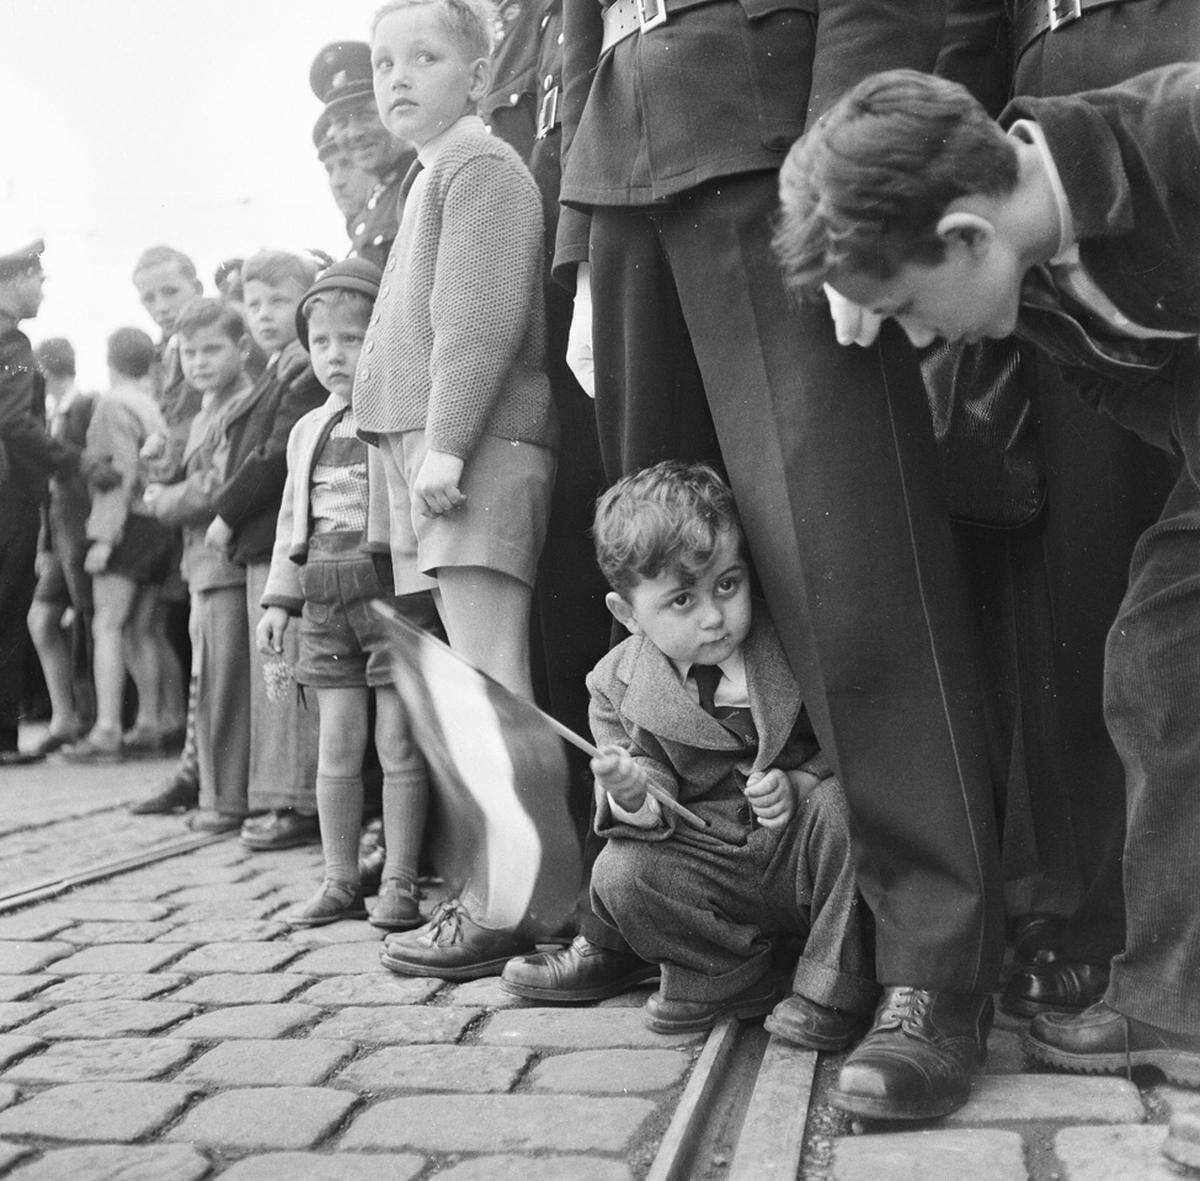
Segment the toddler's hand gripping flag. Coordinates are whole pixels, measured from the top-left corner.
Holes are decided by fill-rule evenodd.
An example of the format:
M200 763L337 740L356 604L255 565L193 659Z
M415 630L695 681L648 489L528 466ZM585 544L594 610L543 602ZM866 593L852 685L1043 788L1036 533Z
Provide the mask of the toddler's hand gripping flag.
M385 622L391 643L394 681L408 712L413 734L429 765L434 808L444 820L437 864L453 895L464 898L473 916L490 928L518 931L535 939L558 931L574 909L581 876L579 846L566 804L568 768L562 743L537 710L464 660L443 643L405 620L383 599L372 603Z

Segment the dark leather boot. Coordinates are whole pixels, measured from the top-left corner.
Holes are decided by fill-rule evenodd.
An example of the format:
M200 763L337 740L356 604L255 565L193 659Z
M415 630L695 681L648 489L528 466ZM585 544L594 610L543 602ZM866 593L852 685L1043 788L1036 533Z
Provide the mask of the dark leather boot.
M851 1113L878 1119L921 1120L941 1117L961 1107L969 1097L972 1077L984 1060L994 1009L990 995L923 990L910 987L887 987L869 1033L845 1061L830 1097L832 1104Z

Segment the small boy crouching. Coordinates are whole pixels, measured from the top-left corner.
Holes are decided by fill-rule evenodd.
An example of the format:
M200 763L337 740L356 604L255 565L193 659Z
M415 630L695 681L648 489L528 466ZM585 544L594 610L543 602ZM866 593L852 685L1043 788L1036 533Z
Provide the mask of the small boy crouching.
M428 792L426 765L412 739L401 699L395 687L384 627L367 600L392 594L390 562L379 567L362 546L367 521L369 448L357 435L358 425L349 400L356 366L379 285L380 270L365 260L351 259L328 268L302 297L295 319L300 343L309 349L314 373L329 395L324 404L300 418L288 437L286 482L255 640L264 655L281 655L292 615L301 614L295 680L316 690L319 718L316 800L325 865L323 883L313 897L285 917L294 926L314 926L365 915L358 864L358 846L363 800L362 760L366 749L369 696L375 692L375 742L383 771L383 818L386 852L380 891L370 922L389 931L413 928L422 922L418 907L417 864L424 831ZM427 627L437 619L429 593L404 596L400 606L414 623Z
M646 1024L664 1034L705 1029L725 1016L752 1017L772 1011L766 1027L794 1043L821 1050L842 1049L866 1025L877 996L864 939L867 913L857 895L843 793L819 749L766 608L751 596L742 532L731 492L709 467L669 461L625 478L604 494L597 506L594 532L599 564L613 589L605 599L612 614L634 634L604 657L589 676L592 729L601 754L592 764L597 786L597 832L612 838L593 867L592 888L598 913L613 922L637 954L661 966L661 987L646 1003ZM779 1004L771 968L773 935L805 936L790 995ZM648 781L669 793L709 823L704 831L688 826L646 793Z

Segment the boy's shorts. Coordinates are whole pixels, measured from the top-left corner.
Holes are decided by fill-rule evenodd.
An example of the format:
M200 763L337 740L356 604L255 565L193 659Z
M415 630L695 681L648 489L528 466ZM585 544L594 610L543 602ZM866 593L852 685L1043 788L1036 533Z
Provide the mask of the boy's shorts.
M429 629L437 619L431 596L427 592L397 601L392 596L392 581L386 560L379 564L361 549L360 533L329 533L310 537L307 562L299 570L300 589L304 600L299 627L299 649L294 675L299 684L319 688L353 688L386 686L394 680L385 624L370 606L369 599L385 596L415 625Z
M545 537L556 468L555 452L537 445L484 434L466 463L460 489L468 499L458 509L438 517L422 516L408 494L427 452L425 430L380 435L379 444L387 479L395 585L398 593L433 587L437 570L443 567L481 567L504 573L532 588ZM405 557L416 550L415 572Z
M105 573L123 576L140 585L161 585L168 576L176 556L174 530L153 518L131 514L127 518L121 539L111 552Z

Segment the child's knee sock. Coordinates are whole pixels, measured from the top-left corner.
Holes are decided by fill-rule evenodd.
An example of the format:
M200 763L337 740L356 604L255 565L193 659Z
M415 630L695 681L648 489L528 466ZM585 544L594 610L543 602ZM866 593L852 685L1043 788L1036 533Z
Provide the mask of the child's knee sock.
M408 885L416 886L418 860L424 835L429 787L424 765L418 765L402 772L384 773L382 792L385 850L384 879L398 878Z
M316 779L316 798L324 859L326 881L348 887L353 892L359 885L358 847L363 795L362 776L335 776L318 772Z

